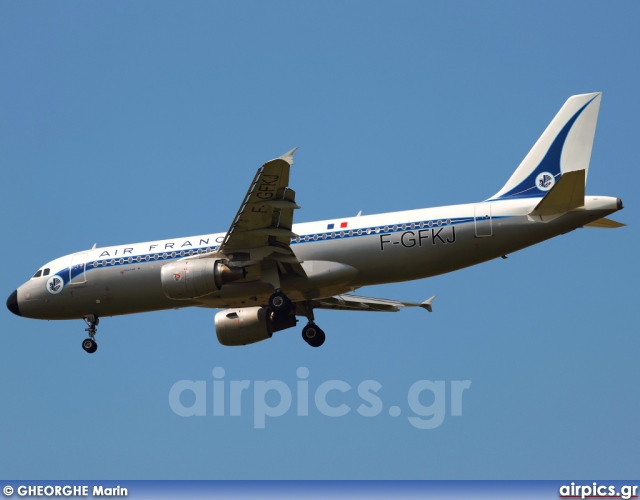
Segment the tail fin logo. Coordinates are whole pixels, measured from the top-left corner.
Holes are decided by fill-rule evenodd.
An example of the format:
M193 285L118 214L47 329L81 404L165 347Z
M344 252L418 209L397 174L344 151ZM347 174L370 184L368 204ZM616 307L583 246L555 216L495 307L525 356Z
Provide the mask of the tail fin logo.
M541 172L537 177L535 182L538 189L542 191L548 191L552 188L555 183L555 177L549 172Z

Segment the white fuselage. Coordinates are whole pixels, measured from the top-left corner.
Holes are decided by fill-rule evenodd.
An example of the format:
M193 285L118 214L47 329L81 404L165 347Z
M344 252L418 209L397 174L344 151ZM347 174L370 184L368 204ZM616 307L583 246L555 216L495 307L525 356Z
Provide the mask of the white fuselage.
M528 216L541 198L493 201L296 224L292 231L299 236L291 240L291 248L308 275L308 279L298 276L283 276L282 289L292 301L312 300L352 291L362 286L420 279L453 271L504 255L583 226L619 210L622 204L615 197L585 197L585 206L545 223ZM192 306L217 308L259 306L265 305L274 288L250 272L245 279L224 285L217 291L194 299L176 300L166 297L161 282L162 265L195 255L216 252L226 233L217 233L190 237L96 248L61 257L44 265L35 276L17 289L17 306L21 316L42 319L79 319L91 314L99 317Z

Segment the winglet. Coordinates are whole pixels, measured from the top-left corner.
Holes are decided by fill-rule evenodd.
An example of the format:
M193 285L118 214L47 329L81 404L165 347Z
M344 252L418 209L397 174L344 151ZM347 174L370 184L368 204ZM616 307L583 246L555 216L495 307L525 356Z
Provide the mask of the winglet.
M277 159L280 159L285 161L290 164L288 165L293 165L294 161L293 159L293 155L298 148L296 147L295 147Z
M419 306L425 309L429 312L433 312L432 305L432 303L435 298L435 296L432 296L421 304Z

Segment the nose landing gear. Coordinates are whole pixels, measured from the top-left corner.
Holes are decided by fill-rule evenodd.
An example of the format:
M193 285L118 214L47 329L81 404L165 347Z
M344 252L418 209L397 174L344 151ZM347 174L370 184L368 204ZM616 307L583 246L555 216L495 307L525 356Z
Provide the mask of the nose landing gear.
M97 332L96 326L99 324L99 318L96 316L91 314L83 318L88 327L84 330L88 333L89 337L82 342L82 348L88 353L94 353L97 349L98 346L94 338Z

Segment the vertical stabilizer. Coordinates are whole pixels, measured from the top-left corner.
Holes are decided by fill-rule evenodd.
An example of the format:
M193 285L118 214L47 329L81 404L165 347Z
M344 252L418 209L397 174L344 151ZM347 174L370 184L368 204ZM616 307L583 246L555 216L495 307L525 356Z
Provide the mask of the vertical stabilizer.
M551 189L564 173L584 169L586 182L602 93L592 93L573 96L568 99L530 151L501 190L488 200L496 200L520 198L543 197Z

